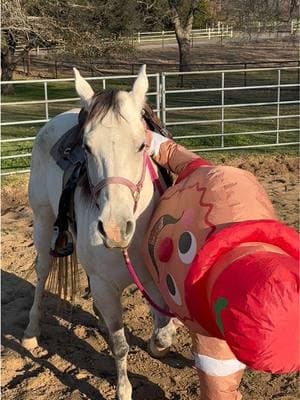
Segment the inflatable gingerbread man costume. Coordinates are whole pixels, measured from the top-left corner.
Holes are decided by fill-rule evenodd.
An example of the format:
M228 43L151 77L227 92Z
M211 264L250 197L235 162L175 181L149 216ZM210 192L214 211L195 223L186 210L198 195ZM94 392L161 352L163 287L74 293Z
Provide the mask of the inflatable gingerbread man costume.
M200 380L201 400L232 400L241 398L238 388L245 367L276 373L290 372L299 370L299 263L298 235L295 231L278 221L271 203L262 187L250 172L224 165L214 166L170 140L154 134L153 138L154 158L159 164L179 175L176 183L165 191L153 215L145 240L143 255L152 276L170 310L189 328L192 338L195 363Z

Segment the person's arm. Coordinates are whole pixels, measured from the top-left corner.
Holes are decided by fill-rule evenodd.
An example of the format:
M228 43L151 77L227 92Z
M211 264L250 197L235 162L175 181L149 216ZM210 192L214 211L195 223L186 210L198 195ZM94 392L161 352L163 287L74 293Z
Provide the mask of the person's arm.
M178 175L190 164L197 159L199 162L203 161L203 165L211 164L194 153L188 150L182 146L176 143L172 140L156 133L151 131L152 139L151 137L150 153L155 161L160 165Z

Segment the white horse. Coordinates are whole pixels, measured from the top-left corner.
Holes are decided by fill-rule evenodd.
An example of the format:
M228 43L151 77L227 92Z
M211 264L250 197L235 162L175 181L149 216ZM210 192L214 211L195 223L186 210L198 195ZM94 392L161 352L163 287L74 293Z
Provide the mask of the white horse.
M107 91L102 95L95 95L88 82L81 77L78 71L74 69L76 90L88 115L83 134L83 143L87 157L87 166L91 195L87 195L85 187L79 186L75 189L74 202L77 229L76 248L78 259L89 277L93 299L105 322L109 332L117 370L117 395L120 400L130 400L132 396L132 388L127 376L127 356L129 347L125 338L120 297L124 288L131 284L132 280L124 264L120 249L130 245L129 252L138 274L143 284L156 303L161 307L166 307L140 257L141 243L151 215L158 197L155 193L152 180L147 168L138 201L134 188L141 178L144 162L145 128L142 119L142 109L148 87L148 79L143 65L131 91ZM77 109L56 116L42 128L36 138L33 150L29 189L29 199L34 215L34 241L38 254L36 267L37 279L33 304L30 313L30 319L24 335L24 346L32 348L38 346L40 305L51 260L49 253L54 221L57 214L62 185L62 172L50 154L50 149L64 133L76 124L79 110ZM176 328L172 320L154 311L154 330L150 341L153 351L169 348ZM109 178L104 185L98 183Z

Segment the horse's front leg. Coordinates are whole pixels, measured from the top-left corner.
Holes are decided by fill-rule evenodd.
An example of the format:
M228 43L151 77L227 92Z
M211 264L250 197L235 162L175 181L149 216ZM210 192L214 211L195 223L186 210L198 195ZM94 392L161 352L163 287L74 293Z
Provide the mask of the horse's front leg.
M149 350L152 356L158 358L164 357L168 353L171 346L174 340L176 333L176 324L174 323L174 319L162 314L158 311L155 308L151 307L151 313L153 321L153 330L152 335L150 339L149 346ZM147 289L148 293L158 306L163 309L167 309L166 305L153 282L147 284Z
M90 278L91 292L96 306L103 318L105 322L109 332L112 349L114 355L117 371L118 382L117 383L117 395L119 400L132 400L132 388L127 375L127 358L129 347L125 336L122 315L122 308L120 299L121 293L118 289L109 282L102 279L95 275L91 275Z
M37 283L35 288L34 299L29 315L29 322L24 334L23 340L22 342L25 347L30 350L38 349L38 338L40 334L40 325L41 305L45 284L49 273L50 263L50 257L49 252L53 226L54 216L50 207L41 206L34 212L34 243L38 254L36 262Z

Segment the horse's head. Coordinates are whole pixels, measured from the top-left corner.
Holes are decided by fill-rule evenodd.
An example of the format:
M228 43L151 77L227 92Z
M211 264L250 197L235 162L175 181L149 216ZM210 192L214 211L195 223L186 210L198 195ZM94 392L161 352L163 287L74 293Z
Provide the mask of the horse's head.
M133 236L135 229L136 210L138 204L139 192L143 183L146 165L145 142L146 132L142 117L142 111L148 86L148 81L144 65L140 71L138 76L133 85L131 93L119 90L106 90L98 94L94 93L88 82L81 77L78 71L74 68L76 90L87 113L87 118L84 126L83 141L87 159L87 171L89 183L95 204L98 209L98 231L107 247L127 247Z

